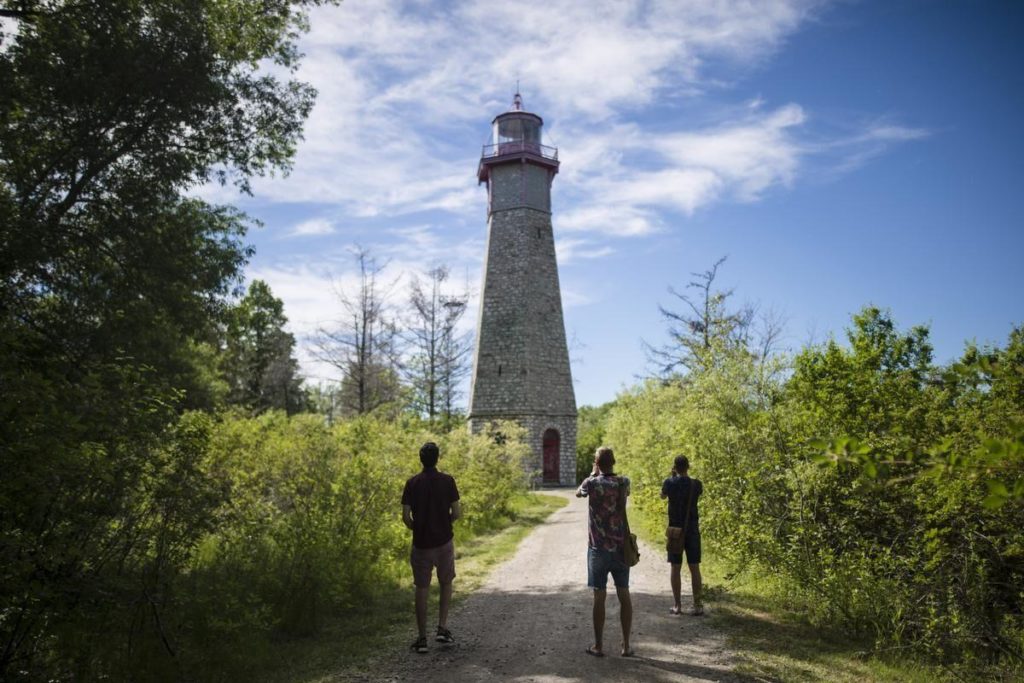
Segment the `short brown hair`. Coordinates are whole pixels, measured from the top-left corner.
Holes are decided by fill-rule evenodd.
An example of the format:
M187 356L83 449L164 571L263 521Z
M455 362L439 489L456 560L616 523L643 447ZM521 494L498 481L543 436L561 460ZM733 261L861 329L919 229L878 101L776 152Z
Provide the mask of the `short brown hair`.
M613 451L610 447L602 446L597 449L595 453L595 461L602 471L611 469L615 462Z

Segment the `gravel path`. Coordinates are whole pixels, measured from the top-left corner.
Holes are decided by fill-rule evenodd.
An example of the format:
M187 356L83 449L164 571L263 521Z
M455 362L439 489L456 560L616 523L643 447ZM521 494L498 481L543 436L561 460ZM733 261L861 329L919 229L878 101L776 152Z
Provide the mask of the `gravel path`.
M525 539L510 560L496 568L483 586L451 613L448 624L458 642L452 647L430 642L431 652L422 656L407 650L387 654L373 668L373 672L355 680L376 681L526 681L547 682L588 681L740 681L752 679L731 672L731 658L720 635L706 618L670 616L671 596L663 550L641 545L641 563L632 569L630 580L634 611L632 643L637 657L618 657L621 634L618 605L610 579L604 645L607 656L598 659L583 652L592 641L591 592L586 586L587 500L574 498L571 489L548 492L570 499L569 505L554 513ZM690 605L688 575L683 567L684 607ZM428 624L436 624L436 603L432 599ZM410 613L410 643L415 633Z

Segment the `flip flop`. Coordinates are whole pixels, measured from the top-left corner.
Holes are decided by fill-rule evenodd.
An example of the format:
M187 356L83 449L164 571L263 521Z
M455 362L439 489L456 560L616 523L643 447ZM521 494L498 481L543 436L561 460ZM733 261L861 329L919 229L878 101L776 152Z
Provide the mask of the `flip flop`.
M674 606L669 611L670 615L674 615L677 616L682 614L682 609L683 608Z
M603 652L594 648L594 646L588 646L585 651L588 654L597 657L603 657L605 656Z
M622 658L623 657L633 657L635 656L635 652L633 648L629 648L621 653Z

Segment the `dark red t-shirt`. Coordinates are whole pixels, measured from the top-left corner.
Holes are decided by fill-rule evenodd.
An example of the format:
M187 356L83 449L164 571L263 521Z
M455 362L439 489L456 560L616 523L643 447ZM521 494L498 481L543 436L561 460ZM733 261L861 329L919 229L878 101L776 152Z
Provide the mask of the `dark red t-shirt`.
M459 495L454 478L432 467L409 479L406 483L402 498L402 504L411 506L413 521L413 545L420 549L434 548L445 544L453 538L453 534L450 507L453 502L459 500Z

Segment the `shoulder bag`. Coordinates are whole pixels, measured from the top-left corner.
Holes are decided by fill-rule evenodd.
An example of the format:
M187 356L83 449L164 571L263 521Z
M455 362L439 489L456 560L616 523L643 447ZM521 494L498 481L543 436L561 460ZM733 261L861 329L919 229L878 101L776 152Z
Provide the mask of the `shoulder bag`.
M684 547L685 535L688 525L688 519L690 514L693 492L695 485L691 477L688 493L683 526L679 527L668 526L666 529L666 549L668 553L677 554L682 554Z
M636 535L631 533L626 512L625 488L624 481L620 485L619 500L624 529L624 559L627 565L631 567L639 563L640 555ZM620 476L620 480L625 479Z

